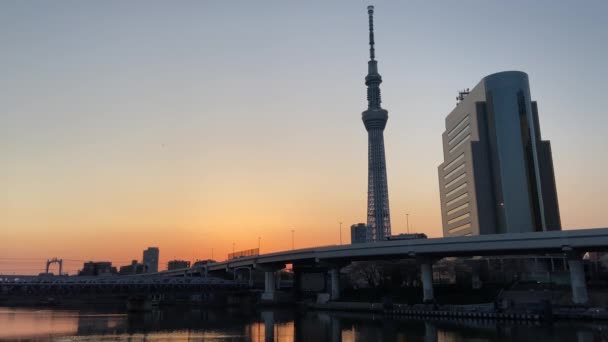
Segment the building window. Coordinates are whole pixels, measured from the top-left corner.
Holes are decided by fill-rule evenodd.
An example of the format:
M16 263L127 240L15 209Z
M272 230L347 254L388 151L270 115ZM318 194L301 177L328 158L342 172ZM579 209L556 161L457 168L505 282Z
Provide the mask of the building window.
M449 206L463 199L468 197L468 193L465 193L453 199L446 203L446 206Z
M471 134L468 134L458 143L449 150L449 153L451 153L455 150L462 145L471 138Z
M448 142L448 145L450 145L459 138L463 136L466 133L470 131L470 125L467 125L455 136Z
M447 214L448 216L457 212L464 209L469 207L469 203L468 202L455 208L447 212Z
M447 230L450 232L448 233L456 233L471 227L471 225L470 223L466 223L466 224Z
M463 170L465 166L464 162L463 164L462 164L453 170L451 171L446 175L445 175L444 179L446 179L446 180L457 173L459 171Z
M443 170L445 171L449 168L454 165L461 160L464 159L464 153L463 153L460 155L448 164L449 165L444 166Z
M456 188L452 190L446 194L446 198L452 196L450 195L454 195L457 192L465 188L466 188L467 184L466 182Z
M464 173L462 174L451 181L445 185L445 187L446 189L450 187L466 177L466 173Z
M456 133L458 129L466 123L469 118L469 115L467 114L453 129L448 132L448 137L450 137Z
M448 220L448 224L451 224L456 222L461 221L469 217L470 217L470 213L466 213L462 215L457 217L450 220Z

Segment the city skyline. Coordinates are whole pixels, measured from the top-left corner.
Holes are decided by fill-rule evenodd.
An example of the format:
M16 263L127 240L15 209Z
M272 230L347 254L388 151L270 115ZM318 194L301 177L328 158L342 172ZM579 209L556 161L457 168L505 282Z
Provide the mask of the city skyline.
M208 259L213 249L216 260L226 257L235 242L237 251L256 247L261 236L262 253L291 248L291 230L295 230L295 248L339 243L339 221L348 225L365 221L366 142L359 115L364 96L360 76L367 60L363 4L288 5L262 6L243 3L237 10L217 4L188 3L182 7L149 5L138 19L130 16L142 9L125 4L93 5L41 4L34 6L25 2L0 5L0 38L6 42L6 52L0 58L8 73L0 84L0 165L0 187L7 190L0 197L0 272L9 273L6 261L11 257L110 260L119 265L137 257L146 246L160 246L163 267L168 259ZM534 79L534 98L539 102L543 135L552 142L563 229L607 226L608 214L601 210L608 184L601 177L608 164L603 153L608 144L602 128L608 124L602 99L608 51L598 43L607 39L601 15L607 4L591 1L584 7L555 4L546 12L547 1L528 5L524 14L513 4L490 3L474 7L480 12L468 13L471 5L445 8L428 4L407 5L376 2L383 34L376 39L382 47L384 93L393 114L386 138L394 234L406 232L406 212L415 231L441 237L441 216L436 167L442 160L440 139L445 115L453 106L457 90L473 86L482 76L505 70L523 70ZM461 25L480 20L490 23L482 33ZM516 42L520 49L504 44Z

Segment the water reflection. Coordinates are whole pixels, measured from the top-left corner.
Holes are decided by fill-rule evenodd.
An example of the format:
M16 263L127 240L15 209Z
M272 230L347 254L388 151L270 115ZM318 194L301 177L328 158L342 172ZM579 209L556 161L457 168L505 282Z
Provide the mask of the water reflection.
M254 311L223 309L219 310L185 309L171 309L140 314L134 314L65 310L45 310L0 308L0 340L24 339L38 341L50 339L88 341L107 340L140 341L243 341L258 342L279 341L348 342L371 341L407 341L440 342L516 340L520 342L531 341L570 341L587 342L608 340L608 325L604 323L558 323L553 325L502 323L491 321L457 320L434 321L394 319L368 314L329 312L297 312L290 310L272 310Z
M53 336L60 336L73 333L77 330L79 322L78 316L68 312L61 312L50 310L22 309L0 308L0 339L24 339L39 340L46 339Z

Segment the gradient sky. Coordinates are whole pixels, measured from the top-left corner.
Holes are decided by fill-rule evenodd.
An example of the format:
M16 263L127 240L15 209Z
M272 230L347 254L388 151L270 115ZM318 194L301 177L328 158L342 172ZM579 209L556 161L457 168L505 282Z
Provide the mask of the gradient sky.
M368 59L366 1L178 1L100 1L2 1L0 5L0 272L38 272L44 266L41 260L54 256L72 260L111 260L120 265L140 256L146 246L160 246L161 264L172 258L209 258L224 259L234 243L237 250L257 247L259 235L263 252L291 248L291 229L295 230L295 248L339 243L339 221L343 222L342 240L349 242L349 224L366 221L367 138L360 114L366 107L364 78ZM474 86L484 75L505 70L522 70L529 74L533 99L538 101L542 134L552 145L562 222L565 229L607 226L608 117L605 110L608 51L607 1L501 1L376 1L376 51L383 80L383 107L390 111L385 138L393 233L405 232L405 214L409 212L412 230L441 237L437 167L442 161L441 139L445 116L453 109L458 89ZM82 266L79 261L69 263L69 272Z

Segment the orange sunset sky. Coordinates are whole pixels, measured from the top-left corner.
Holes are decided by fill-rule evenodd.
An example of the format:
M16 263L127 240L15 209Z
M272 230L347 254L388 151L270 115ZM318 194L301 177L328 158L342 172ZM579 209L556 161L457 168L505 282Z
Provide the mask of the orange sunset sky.
M291 229L295 230L295 248L339 243L339 221L344 244L350 242L350 224L366 221L367 137L360 115L366 107L367 15L364 2L269 3L235 2L136 3L5 2L0 5L0 65L4 66L0 86L0 273L36 273L43 270L45 259L55 256L66 259L67 271L74 273L85 260L111 260L118 266L140 257L147 246L159 246L162 269L173 257L190 260L211 258L223 260L230 251L256 248L260 236L262 253L291 248ZM588 7L540 1L526 4L526 12L508 2L467 3L447 6L436 2L376 2L376 52L382 77L383 105L389 112L385 141L393 233L405 233L408 212L411 230L441 237L437 166L443 161L441 146L444 118L453 109L458 89L474 86L485 75L504 70L522 70L529 74L533 100L538 101L543 139L551 140L563 228L608 227L606 170L608 145L605 94L608 53L608 35L602 15L608 9L606 2L587 2ZM463 23L477 22L485 30L474 30ZM459 37L457 26L470 34Z

